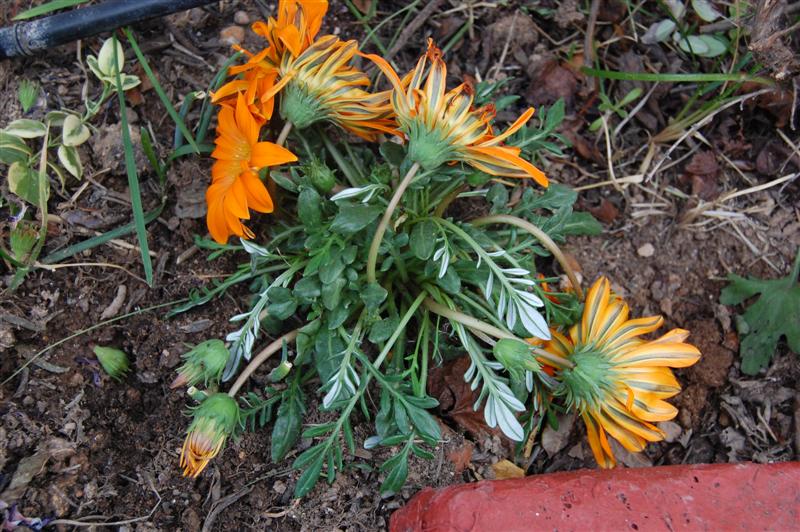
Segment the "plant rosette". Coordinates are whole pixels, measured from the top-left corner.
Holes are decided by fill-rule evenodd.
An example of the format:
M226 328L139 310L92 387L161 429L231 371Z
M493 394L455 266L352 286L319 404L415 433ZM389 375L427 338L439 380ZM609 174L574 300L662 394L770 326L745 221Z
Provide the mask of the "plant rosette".
M486 423L522 446L556 411L571 410L583 415L598 464L612 466L608 436L634 451L664 437L651 422L674 417L676 411L663 400L680 390L669 368L693 363L699 355L679 330L651 342L639 338L661 326L660 317L628 319L628 306L600 279L593 285L586 303L577 277L559 247L570 236L599 234L600 226L590 215L573 210L577 193L551 181L530 160L546 163L547 153L560 153L561 138L555 131L564 115L562 103L540 112L538 123L529 124L534 109L527 110L502 133L496 134L490 88L462 84L448 91L445 62L432 41L410 74L400 77L382 57L368 56L390 80L388 90L370 92L369 81L351 62L360 51L332 36L317 36L327 3L281 0L276 18L253 26L268 44L260 53L245 52L247 62L230 70L233 78L212 97L220 106L220 124L209 191L209 227L215 240L197 239L213 256L245 252L249 260L222 283L192 295L191 301L171 312L176 315L221 296L236 283L247 283L253 294L248 310L232 317L222 383L239 402L238 429L228 430L229 416L215 424L195 422L189 437L198 449L186 473L194 477L221 448L221 435L273 425L271 454L274 461L282 460L302 436L314 443L295 458L293 467L301 471L294 493L306 495L322 475L331 483L358 446L394 448L395 452L382 466L384 494L399 492L407 476L409 455L432 458L430 450L441 438L435 399L428 395L429 368L463 355L471 362L463 378L479 393L473 408L482 411ZM278 352L281 356L263 389L242 391L259 366ZM359 412L372 424L372 435L361 443L355 440L353 424ZM251 210L275 213L267 230L251 227ZM553 290L552 258L568 277L565 290ZM196 365L182 368L183 381L202 384L204 375ZM326 423L304 426L305 413L313 408L326 412ZM263 336L277 338L258 352Z

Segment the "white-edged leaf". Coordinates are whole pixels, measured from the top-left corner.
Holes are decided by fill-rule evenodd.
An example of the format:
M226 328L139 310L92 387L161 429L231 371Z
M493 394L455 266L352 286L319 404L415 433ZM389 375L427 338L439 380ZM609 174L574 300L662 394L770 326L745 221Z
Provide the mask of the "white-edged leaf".
M364 441L363 445L364 449L368 450L377 447L381 441L381 437L376 435L374 436L369 437Z
M517 309L515 304L511 301L508 306L506 314L506 324L509 330L513 330L514 326L516 325L517 319Z
M441 263L438 274L438 278L443 278L447 271L449 265L450 259L449 251L445 251L441 258Z
M495 416L498 422L499 427L505 435L514 441L522 441L524 437L524 432L523 428L511 410L503 403L496 401L495 404Z
M271 256L267 249L250 241L244 239L240 239L240 242L246 252L252 255L256 255L266 257Z
M722 16L721 14L709 0L692 0L692 6L694 10L700 18L707 22L712 22Z
M684 14L686 9L684 3L679 0L664 0L670 11L672 15L675 19L680 19Z
M446 246L444 246L436 250L433 256L433 261L436 262L440 259L446 250Z
M705 53L695 53L701 57L712 58L722 55L728 51L728 43L717 37L709 35L696 36L709 48Z
M676 25L674 21L670 19L664 19L651 25L641 39L644 44L653 44L666 41L675 29Z
M533 293L521 290L514 292L527 303L535 307L540 307L544 306L544 302L536 295Z
M697 36L691 35L685 37L677 32L673 35L673 39L683 51L696 55L701 56L709 51L709 46L701 39Z
M19 119L11 122L5 129L5 133L21 138L28 139L42 137L46 134L47 128L45 124L39 121L28 119Z
M94 75L99 79L103 81L110 81L110 77L103 73L99 65L98 58L92 55L88 55L86 59L87 64Z
M524 328L535 337L545 340L551 340L551 334L549 330L545 318L533 307L528 305L521 301L518 306L519 312L519 318Z
M506 269L501 269L505 274L513 276L526 276L530 275L530 271L523 268L504 268Z
M91 134L89 129L77 115L68 114L64 119L62 129L62 141L64 146L71 147L75 147L79 146L85 142L90 138Z
M77 179L81 179L83 172L83 168L78 149L72 146L59 145L57 152L57 155L60 163L71 175Z
M492 294L494 282L494 276L490 271L484 290L484 296L487 301L491 301Z
M502 287L500 296L496 310L497 312L497 317L501 320L504 314L507 301L507 297L506 290Z
M506 254L506 251L502 249L494 252L487 252L486 254L491 257L495 258L503 256Z
M118 71L121 73L124 67L124 49L121 43L117 40L110 38L103 43L97 58L97 66L99 71L104 75L109 77L113 77L117 71L114 67L114 62L115 54L114 47L116 43L117 50L116 54Z
M525 286L535 286L536 282L530 279L520 278L512 278L507 280L512 283L517 284Z

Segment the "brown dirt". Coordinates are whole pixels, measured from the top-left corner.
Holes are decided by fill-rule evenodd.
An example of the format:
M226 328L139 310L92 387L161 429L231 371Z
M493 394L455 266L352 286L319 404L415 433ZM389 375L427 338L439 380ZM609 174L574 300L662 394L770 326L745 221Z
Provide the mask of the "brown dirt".
M443 413L447 425L432 462L413 458L408 483L399 495L383 499L377 494L382 477L376 468L387 451L359 451L332 485L322 483L300 502L291 497L298 473L269 459L269 429L247 434L231 444L198 480L181 479L177 463L184 430L186 397L167 388L185 345L228 333L227 318L247 307L245 288L230 290L225 298L168 321L161 310L146 312L69 340L50 351L0 390L0 494L24 464L45 462L9 503L29 517L88 518L95 522L126 521L141 530L339 529L370 530L386 528L389 514L423 486L440 486L494 476L490 465L511 456L497 434L467 435ZM800 242L800 219L794 206L800 197L797 182L740 198L728 208L747 213L744 220L698 225L685 217L707 191L682 174L683 163L662 172L640 187L592 189L581 194L582 209L603 208L605 233L600 237L574 239L566 247L580 264L586 282L606 274L638 315L664 314L668 327L687 328L705 356L697 366L678 372L685 389L675 401L682 413L667 429L670 441L652 445L641 457L619 453L626 465L797 459L798 359L782 345L768 372L755 378L740 374L733 311L717 304L726 272L772 277L785 273ZM123 284L128 290L119 315L177 299L235 269L236 258L208 262L201 250L178 265L176 259L192 247L194 234L205 234L204 219L195 217L210 165L207 160L184 161L170 169L170 200L159 221L149 227L157 279L152 289L119 268L67 267L53 271L35 270L16 293L0 301L0 378L5 379L37 351L97 323ZM516 76L504 91L549 99L567 96L569 107L564 133L576 143L565 161L551 160L546 169L553 178L577 187L607 179L604 140L570 124L586 124L590 83L563 60L564 52L542 37L514 43L499 74ZM256 4L228 0L214 6L171 18L166 31L210 64L204 66L172 45L159 22L137 28L140 40L173 100L189 91L204 89L229 50L217 41L220 29L232 24L236 10L246 9L254 21L260 14ZM124 169L113 161L111 133L118 120L114 104L99 117L101 146L83 153L91 184L73 203L69 200L80 184L72 180L64 192L55 189L51 209L62 220L51 223L45 254L127 221L130 215ZM50 106L79 105L81 86L73 44L31 59L0 62L0 124L22 114L15 96L20 76L41 80ZM776 163L762 166L757 183L769 181L791 155L775 149L773 127L767 115L724 113L703 133L721 150L750 170L770 145ZM448 58L454 75L488 71L500 58L513 9L488 10L480 21L498 41L481 46L481 27L455 47ZM580 423L575 423L561 451L551 457L536 444L529 460L517 462L531 474L595 466ZM632 173L638 162L620 170L655 127L665 125L661 109L648 105L621 138L614 160L619 172ZM89 362L96 344L116 346L130 354L134 369L120 384L110 379ZM141 103L133 107L140 124L151 124L167 154L173 131L154 92L142 90ZM71 261L110 263L142 276L138 251L115 244L96 248ZM423 30L444 41L461 25L463 14L440 16ZM343 4L333 2L327 28L361 33ZM728 165L720 164L713 193L749 187ZM158 204L154 176L145 174L143 192L146 210ZM569 14L552 34L560 40L574 30L580 18ZM422 47L421 35L397 59L407 67ZM370 435L368 424L356 426L357 441ZM98 38L83 43L96 51ZM649 243L655 251L649 256L641 250ZM608 39L612 26L598 30ZM250 34L244 46L258 44ZM401 4L383 7L389 14Z

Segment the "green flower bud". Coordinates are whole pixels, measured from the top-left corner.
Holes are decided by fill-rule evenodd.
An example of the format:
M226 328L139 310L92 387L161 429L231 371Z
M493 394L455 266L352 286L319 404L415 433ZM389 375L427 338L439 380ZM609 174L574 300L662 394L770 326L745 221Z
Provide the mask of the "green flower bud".
M185 385L194 386L201 382L207 387L209 383L218 384L229 357L229 352L223 341L214 339L199 344L183 355L185 362L178 371L178 375L169 387L174 389Z
M331 191L336 184L336 179L333 170L323 163L315 159L313 159L310 163L304 166L304 170L305 174L313 185L321 194L325 194Z
M121 350L109 347L95 346L93 350L101 365L108 375L116 380L121 381L124 376L129 370L129 363L127 355Z
M509 372L516 380L521 380L524 375L524 371L540 372L541 367L531 351L531 346L524 342L510 339L501 339L495 345L493 351L495 357Z
M224 393L215 393L203 401L193 412L193 420L188 430L181 454L180 464L184 471L184 476L197 477L214 457L221 451L228 437L232 435L239 423L240 415L239 406L235 399Z

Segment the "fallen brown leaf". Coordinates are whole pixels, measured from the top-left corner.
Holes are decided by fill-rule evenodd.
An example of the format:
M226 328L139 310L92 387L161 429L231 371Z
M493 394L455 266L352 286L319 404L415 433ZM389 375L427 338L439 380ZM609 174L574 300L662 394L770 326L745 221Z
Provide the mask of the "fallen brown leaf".
M449 461L453 463L455 472L456 476L457 475L463 472L471 462L472 456L474 449L474 445L471 441L465 440L461 446L449 452L446 456Z
M596 218L605 223L610 224L614 222L619 215L619 210L612 202L605 198L602 198L600 204L595 207L588 207L587 210Z
M516 478L521 478L525 477L525 471L513 463L507 460L503 460L491 465L491 467L497 480L511 479Z

